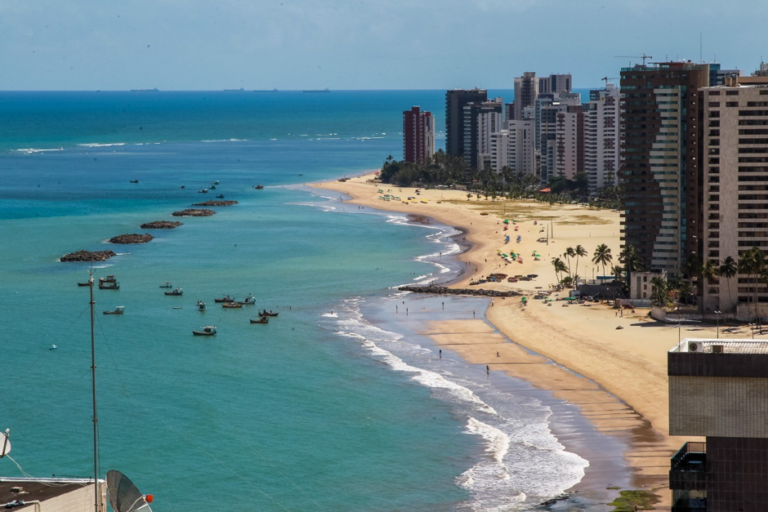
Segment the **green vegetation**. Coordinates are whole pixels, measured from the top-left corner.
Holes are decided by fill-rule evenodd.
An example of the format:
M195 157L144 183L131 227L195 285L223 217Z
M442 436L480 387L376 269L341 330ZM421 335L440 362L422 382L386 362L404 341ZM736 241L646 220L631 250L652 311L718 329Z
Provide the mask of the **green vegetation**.
M478 200L483 196L487 199L505 198L514 199L531 199L551 204L576 203L586 203L595 207L617 209L620 205L619 187L605 187L594 196L589 196L587 174L582 172L576 174L572 180L559 176L553 178L544 186L539 178L531 174L514 173L508 166L498 172L488 168L477 170L467 168L463 159L447 155L444 151L440 150L425 162L413 163L394 160L391 155L385 161L379 175L380 182L400 186L415 186L434 187L438 186L467 188L467 200L471 200L473 196Z
M620 496L607 505L615 507L613 512L633 512L636 510L653 510L655 504L660 501L658 497L649 491L620 491Z

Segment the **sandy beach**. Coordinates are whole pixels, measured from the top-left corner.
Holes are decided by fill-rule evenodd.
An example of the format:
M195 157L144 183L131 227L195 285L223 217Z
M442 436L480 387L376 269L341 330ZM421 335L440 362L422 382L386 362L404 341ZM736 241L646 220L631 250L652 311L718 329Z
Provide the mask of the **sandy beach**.
M467 288L470 281L495 272L517 275L538 274L536 280L481 284L479 288L521 291L527 298L527 307L519 297L493 300L485 315L504 337L481 320L431 322L428 334L435 342L456 352L470 364L488 365L491 371L502 371L553 392L555 396L578 406L598 430L627 438L631 447L624 458L634 472L634 488L653 490L662 499L656 509L669 507L671 494L667 488L670 457L687 439L669 437L666 353L682 337L716 337L716 327L663 325L648 318L649 309L639 309L622 315L608 305L593 303L565 305L565 301L554 301L550 306L532 298L538 289L548 290L557 280L551 258L562 255L566 248L582 245L589 255L578 260L578 274L590 278L604 273L591 260L597 245L604 243L611 248L614 264L619 264L620 240L620 217L617 211L599 210L577 205L551 205L534 202L467 198L467 192L441 189L424 190L373 183L373 173L349 179L312 185L318 188L342 192L353 198L348 203L428 217L465 231L471 247L459 257L467 270L452 287ZM523 262L505 263L498 251L521 254ZM720 328L730 337L750 336L745 328ZM553 234L548 243L537 241L549 230ZM400 201L379 199L384 193L399 197ZM504 244L504 235L510 234L511 242ZM507 232L502 219L510 219ZM559 298L568 296L566 291L559 293ZM535 251L541 258L531 257Z

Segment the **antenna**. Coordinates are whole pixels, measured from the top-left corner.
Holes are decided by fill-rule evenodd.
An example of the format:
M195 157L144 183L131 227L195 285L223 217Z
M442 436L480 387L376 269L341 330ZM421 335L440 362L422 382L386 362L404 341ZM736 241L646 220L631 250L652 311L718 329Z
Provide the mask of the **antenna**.
M94 281L93 276L93 271L89 269L90 313L91 345L92 367L91 365L92 375L92 391L93 413L93 425L94 465L94 484L95 512L99 512L98 467L98 423L96 393L96 375L95 350L94 308L95 304L93 292Z
M703 34L704 33L700 32L700 57L699 62L702 63L703 63Z
M647 65L646 64L646 60L648 59L652 59L653 57L649 55L646 55L644 51L641 56L614 56L617 58L623 58L642 59L643 61L643 66Z

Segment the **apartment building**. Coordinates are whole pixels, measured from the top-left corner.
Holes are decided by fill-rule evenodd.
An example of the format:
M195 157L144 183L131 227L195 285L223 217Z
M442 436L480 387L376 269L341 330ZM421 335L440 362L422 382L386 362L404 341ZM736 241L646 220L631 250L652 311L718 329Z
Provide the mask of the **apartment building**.
M516 174L536 174L536 163L534 141L534 122L531 118L521 120L512 120L505 123L505 128L493 134L491 140L491 166L496 172L500 172L504 167L508 167Z
M556 117L556 136L555 145L556 149L555 162L555 175L571 179L575 177L576 173L584 171L584 113L581 105L568 105L565 109L557 112Z
M419 106L414 106L411 110L403 112L403 149L404 161L413 163L427 161L435 152L435 120L430 112L421 111Z
M589 190L592 195L605 186L615 186L617 182L617 172L619 167L620 113L620 90L613 84L607 83L604 89L590 91L590 100L584 104L584 169L588 176Z
M502 129L503 115L503 98L495 98L494 100L468 104L464 106L463 128L464 132L463 140L464 144L463 156L466 166L473 169L481 169L491 164L491 134Z
M481 103L487 101L487 91L482 89L474 89L470 90L457 89L446 91L446 153L451 156L464 157L465 143L464 108L467 104L474 103Z

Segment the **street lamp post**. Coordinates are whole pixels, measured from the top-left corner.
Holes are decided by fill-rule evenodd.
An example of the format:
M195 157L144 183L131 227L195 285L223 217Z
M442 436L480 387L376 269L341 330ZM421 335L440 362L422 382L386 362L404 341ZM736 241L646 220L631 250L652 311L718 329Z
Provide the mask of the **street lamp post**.
M718 310L713 312L716 314L717 328L717 339L719 339L719 318L721 313L722 312Z

